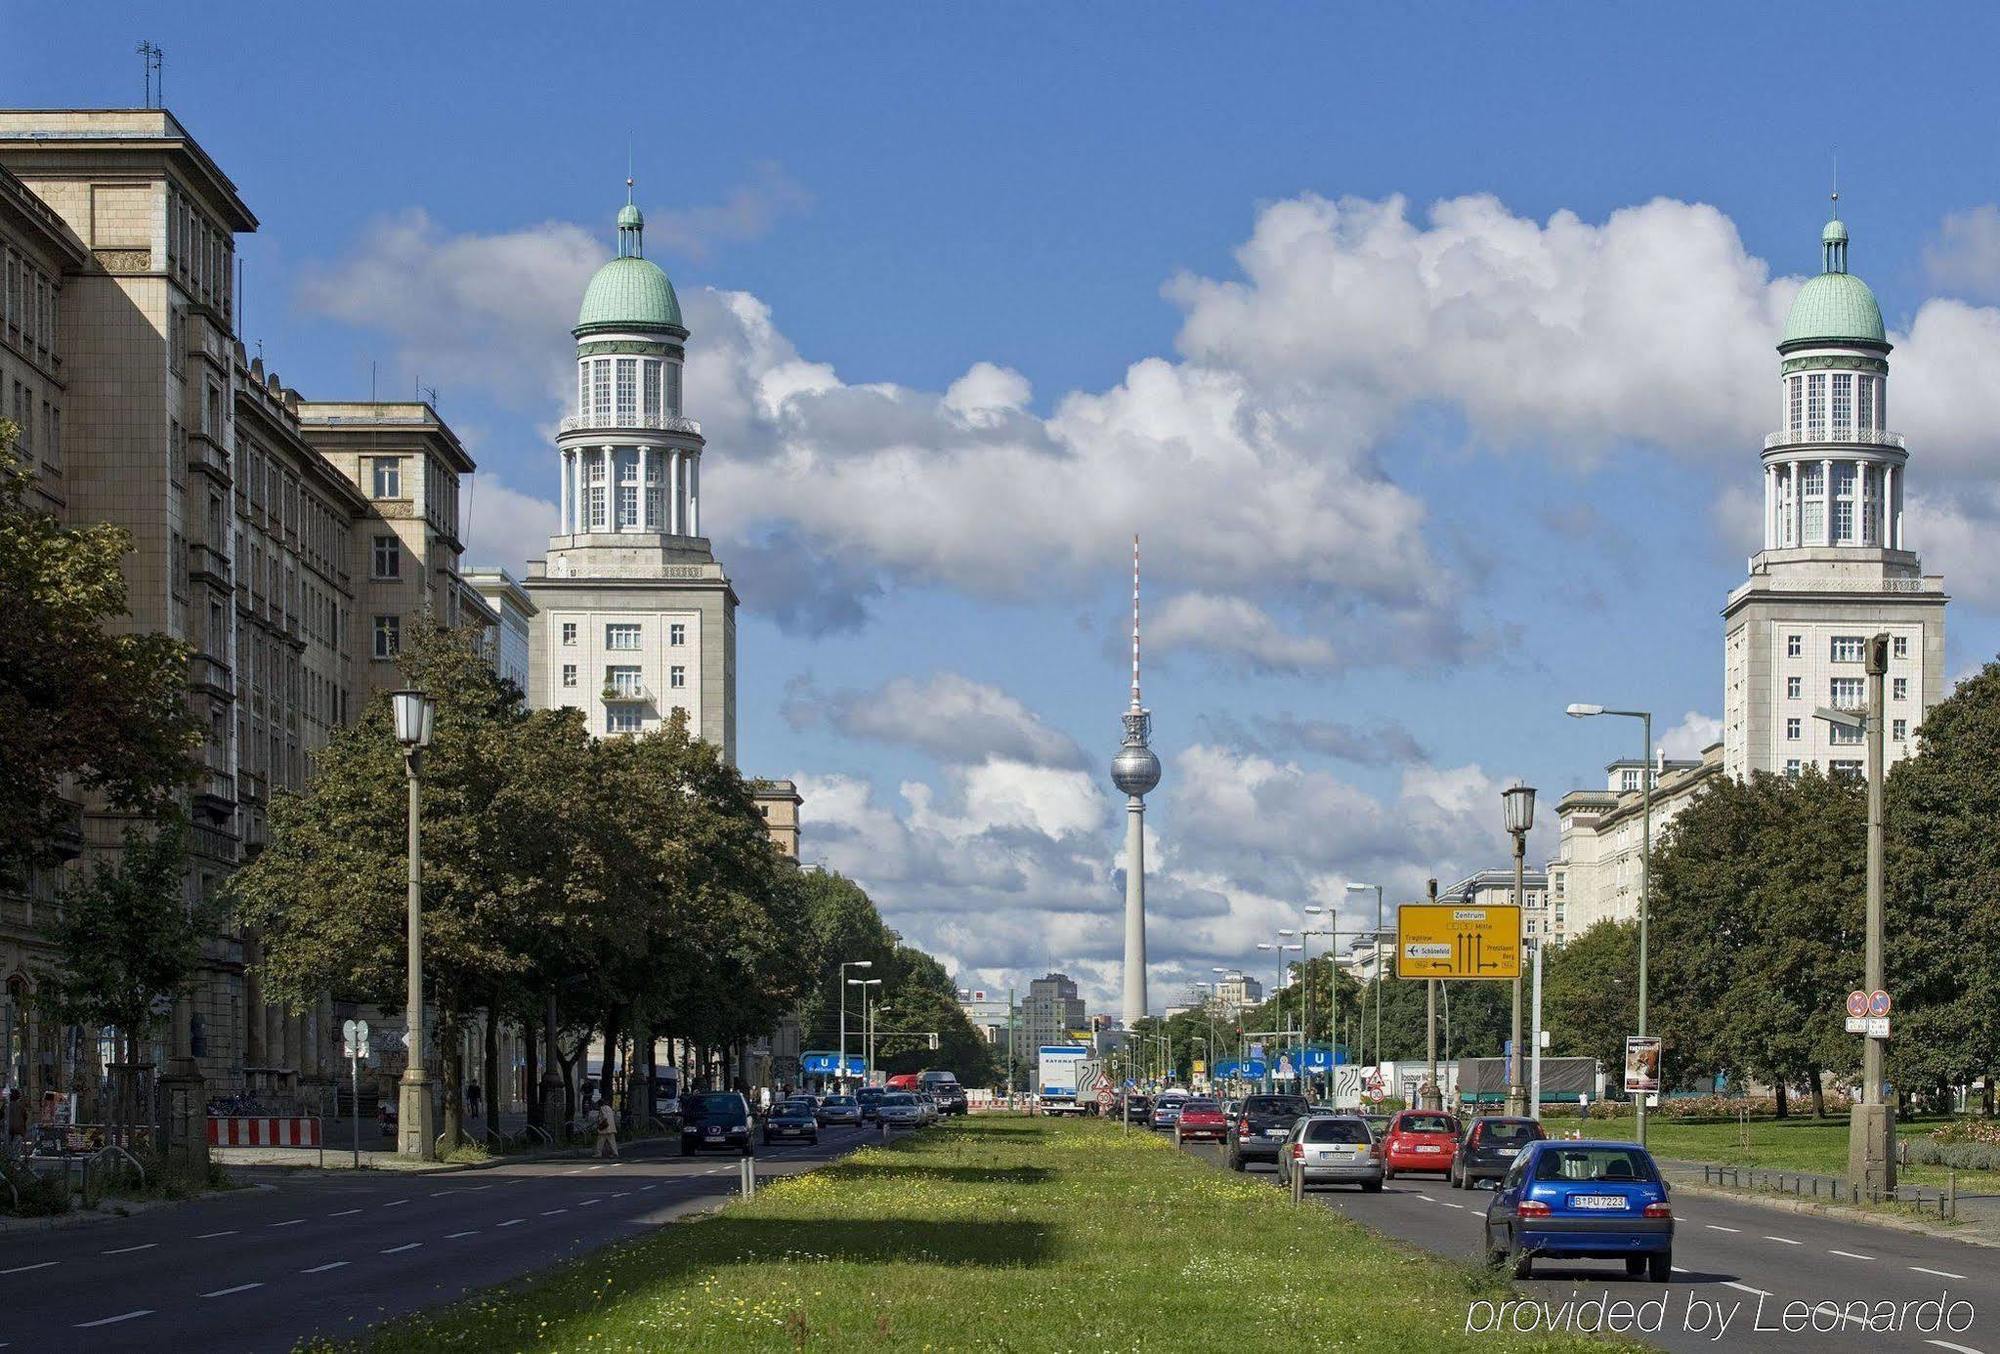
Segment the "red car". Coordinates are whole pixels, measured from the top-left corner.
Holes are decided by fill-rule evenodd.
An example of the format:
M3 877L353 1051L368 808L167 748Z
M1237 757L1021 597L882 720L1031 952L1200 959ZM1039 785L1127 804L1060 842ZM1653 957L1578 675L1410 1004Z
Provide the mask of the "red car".
M1406 1110L1396 1113L1391 1119L1383 1136L1384 1179L1393 1179L1398 1171L1434 1173L1450 1177L1461 1128L1454 1116L1436 1111Z
M1220 1143L1227 1139L1228 1118L1219 1102L1209 1099L1190 1099L1183 1102L1175 1128L1176 1146L1186 1140L1207 1139Z

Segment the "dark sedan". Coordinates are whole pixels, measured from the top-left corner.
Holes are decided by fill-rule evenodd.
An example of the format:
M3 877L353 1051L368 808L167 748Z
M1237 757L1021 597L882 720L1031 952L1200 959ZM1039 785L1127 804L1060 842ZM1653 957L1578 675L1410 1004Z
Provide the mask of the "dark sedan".
M814 1106L810 1100L789 1100L774 1108L764 1122L763 1141L767 1146L779 1141L802 1141L818 1144L818 1122Z
M1450 1172L1451 1186L1461 1189L1472 1188L1486 1180L1498 1181L1504 1177L1518 1155L1529 1143L1545 1139L1547 1135L1539 1122L1531 1118L1500 1116L1479 1116L1470 1121L1461 1139Z
M746 1098L737 1092L693 1094L682 1099L684 1119L681 1134L682 1153L692 1153L704 1150L736 1150L746 1156L753 1154L750 1111Z
M1297 1121L1309 1112L1308 1101L1301 1095L1252 1095L1245 1099L1240 1115L1230 1126L1227 1153L1229 1169L1243 1171L1249 1161L1262 1160L1276 1164L1279 1152Z

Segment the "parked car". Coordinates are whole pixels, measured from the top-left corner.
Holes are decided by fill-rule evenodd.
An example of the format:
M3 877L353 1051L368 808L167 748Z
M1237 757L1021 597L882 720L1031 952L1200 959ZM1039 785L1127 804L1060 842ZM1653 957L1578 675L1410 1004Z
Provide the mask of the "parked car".
M778 1141L803 1141L818 1144L818 1124L813 1105L807 1099L792 1099L775 1106L764 1122L762 1134L764 1144L768 1146Z
M878 1122L877 1115L881 1102L890 1092L881 1087L863 1087L856 1092L855 1097L860 1108L861 1120L864 1124Z
M861 1104L854 1096L834 1095L826 1097L820 1104L817 1113L818 1121L822 1127L840 1126L858 1126L861 1122Z
M1385 1177L1393 1180L1399 1171L1424 1171L1449 1176L1457 1148L1459 1124L1455 1116L1439 1111L1406 1111L1391 1116L1382 1141Z
M749 1105L744 1096L735 1092L709 1092L693 1094L682 1098L683 1119L681 1145L683 1153L734 1148L746 1157L753 1154Z
M1219 1143L1227 1140L1229 1120L1221 1105L1212 1099L1189 1099L1183 1103L1174 1128L1176 1146L1188 1140L1211 1140Z
M1485 1215L1485 1248L1490 1264L1510 1267L1517 1278L1530 1278L1537 1259L1623 1259L1628 1276L1664 1283L1671 1279L1674 1224L1668 1189L1648 1151L1637 1144L1612 1141L1538 1140L1527 1145L1513 1161Z
M963 1116L969 1112L969 1101L965 1090L958 1081L954 1073L946 1070L931 1070L919 1074L919 1084L935 1097L941 1114Z
M1228 1138L1228 1164L1231 1170L1242 1171L1251 1160L1276 1161L1279 1150L1298 1120L1308 1112L1308 1103L1304 1097L1284 1094L1246 1096L1239 1117L1231 1123Z
M875 1109L878 1121L893 1128L921 1128L924 1124L923 1111L914 1092L886 1092Z
M1367 1192L1380 1192L1384 1180L1382 1158L1368 1127L1358 1116L1310 1114L1297 1122L1277 1158L1279 1175L1289 1189L1294 1175L1300 1176L1306 1189L1321 1184L1355 1184Z
M1517 1155L1528 1143L1544 1139L1547 1135L1539 1121L1531 1118L1502 1116L1479 1116L1469 1122L1458 1145L1449 1175L1453 1188L1473 1188L1482 1180L1497 1181L1504 1177Z

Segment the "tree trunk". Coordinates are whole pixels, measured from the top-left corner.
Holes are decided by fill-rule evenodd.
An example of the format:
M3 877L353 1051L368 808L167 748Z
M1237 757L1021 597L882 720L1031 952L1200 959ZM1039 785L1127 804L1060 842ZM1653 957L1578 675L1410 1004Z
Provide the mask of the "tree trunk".
M499 1032L501 1017L498 989L488 1007L483 1051L482 1084L486 1127L494 1138L498 1136L500 1113L499 1060Z
M1982 1104L1983 1116L1990 1119L1996 1116L1996 1069L1990 1068L1985 1072Z
M1781 1120L1787 1118L1789 1113L1788 1089L1782 1076L1775 1080L1775 1117Z
M614 1004L606 1014L604 1024L603 1053L597 1085L597 1095L600 1100L616 1105L620 1097L616 1096L618 1055L622 1033L621 1023L624 1013L622 1005Z
M441 1009L437 1024L441 1085L441 1152L455 1151L463 1142L463 1032L456 1012Z
M543 1041L531 1022L523 1022L525 1075L526 1085L524 1094L528 1123L552 1133L554 1127L544 1123L541 1083L541 1045Z

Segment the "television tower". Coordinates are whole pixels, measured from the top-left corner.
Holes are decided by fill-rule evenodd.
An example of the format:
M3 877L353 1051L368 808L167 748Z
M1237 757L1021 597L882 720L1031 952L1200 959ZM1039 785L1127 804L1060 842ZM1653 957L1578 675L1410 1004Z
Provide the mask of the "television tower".
M1140 632L1139 537L1133 537L1132 666L1130 705L1123 717L1125 736L1120 750L1112 762L1111 773L1115 786L1128 796L1126 848L1127 864L1123 974L1123 1025L1128 1030L1147 1015L1144 852L1144 795L1156 787L1161 777L1161 762L1148 746L1151 713L1142 705L1140 685Z

